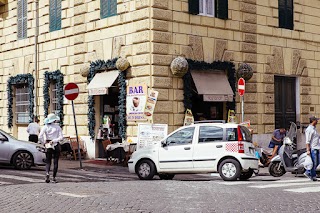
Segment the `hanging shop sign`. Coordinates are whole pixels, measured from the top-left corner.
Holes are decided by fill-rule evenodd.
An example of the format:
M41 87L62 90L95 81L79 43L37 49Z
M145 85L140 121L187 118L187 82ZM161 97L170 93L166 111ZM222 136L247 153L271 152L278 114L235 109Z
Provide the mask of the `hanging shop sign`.
M126 108L127 110L127 121L146 121L146 119L144 113L145 108L147 99L147 86L145 85L135 85L131 86L127 86Z
M144 113L145 115L145 117L151 124L153 119L154 108L155 108L158 96L158 91L152 90L150 90L148 96L145 109Z
M191 110L189 109L187 109L185 115L184 122L184 126L190 125L194 123L194 118Z
M148 147L159 144L163 138L167 136L168 130L168 125L166 124L153 124L143 123L139 123L138 126L138 136L137 149L141 148Z

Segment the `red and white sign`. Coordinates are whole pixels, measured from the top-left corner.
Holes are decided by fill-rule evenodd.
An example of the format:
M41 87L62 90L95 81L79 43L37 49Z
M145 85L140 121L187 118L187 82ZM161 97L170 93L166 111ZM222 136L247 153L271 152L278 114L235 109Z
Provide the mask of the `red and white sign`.
M238 94L241 96L243 96L245 92L245 80L242 78L241 77L238 81Z
M65 97L69 100L73 100L77 98L79 94L79 86L78 88L77 84L73 83L69 83L65 86L64 91L64 93Z

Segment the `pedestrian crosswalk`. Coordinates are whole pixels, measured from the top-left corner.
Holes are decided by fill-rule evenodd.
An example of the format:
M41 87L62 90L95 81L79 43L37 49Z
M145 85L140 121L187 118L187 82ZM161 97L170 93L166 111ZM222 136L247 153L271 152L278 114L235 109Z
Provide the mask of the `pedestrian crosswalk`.
M44 183L45 181L45 172L43 171L30 170L26 171L12 170L5 170L5 175L1 171L0 178L0 186L14 185L17 184ZM84 172L78 172L72 171L76 173L77 174L73 174L69 172L71 171L66 171L62 172L58 172L57 179L60 182L88 182L109 181L113 181L116 179L121 180L121 178L112 177L101 174L94 174L83 171Z
M275 180L257 180L251 179L250 181L246 181L224 182L218 182L218 184L229 186L242 186L247 187L253 189L263 190L272 189L279 189L283 191L289 192L300 193L305 193L320 192L320 182L318 182L310 181L309 179L296 177L295 179Z

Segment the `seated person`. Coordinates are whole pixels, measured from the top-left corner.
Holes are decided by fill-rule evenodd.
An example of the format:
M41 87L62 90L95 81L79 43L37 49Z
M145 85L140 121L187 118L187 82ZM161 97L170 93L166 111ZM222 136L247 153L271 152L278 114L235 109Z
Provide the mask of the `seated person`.
M268 158L272 159L277 153L278 155L278 151L282 144L283 140L283 139L286 135L286 129L284 128L278 128L280 129L276 129L273 133L272 139L271 140L269 144L269 148L273 148L273 150L272 155Z

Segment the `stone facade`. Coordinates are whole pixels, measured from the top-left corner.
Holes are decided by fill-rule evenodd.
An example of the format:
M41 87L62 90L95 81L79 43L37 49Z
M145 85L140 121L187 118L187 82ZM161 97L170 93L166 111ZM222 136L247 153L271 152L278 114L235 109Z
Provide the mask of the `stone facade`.
M320 107L318 95L320 59L319 55L320 35L317 24L320 23L320 6L317 0L294 1L294 31L278 28L278 0L229 0L229 20L222 20L217 18L188 14L188 0L117 0L117 15L100 20L100 1L86 1L82 0L62 1L62 29L49 33L49 0L39 1L39 67L37 83L37 113L43 116L43 100L42 89L44 72L60 69L65 76L65 83L74 82L80 85L80 96L75 101L80 135L88 135L87 122L87 95L85 75L91 62L100 59L105 60L120 56L127 59L131 66L128 72L128 84L144 83L160 92L153 123L168 123L170 132L182 124L184 116L183 97L183 78L173 76L170 70L170 65L173 59L179 56L195 60L209 62L216 60L234 62L237 68L240 63L249 63L255 73L246 85L245 103L245 119L250 119L255 133L261 134L273 132L274 126L274 75L285 75L299 77L299 102L297 120L307 124L307 116L311 113L319 115ZM0 127L7 131L15 131L7 129L6 84L8 77L21 73L30 73L35 75L34 65L35 61L34 45L35 25L35 1L28 1L28 38L17 41L17 1L12 0L0 7L0 114ZM64 107L65 117L64 134L75 135L71 105L69 101ZM131 136L136 136L137 125L129 124L127 133ZM238 118L240 114L239 97L236 97Z

